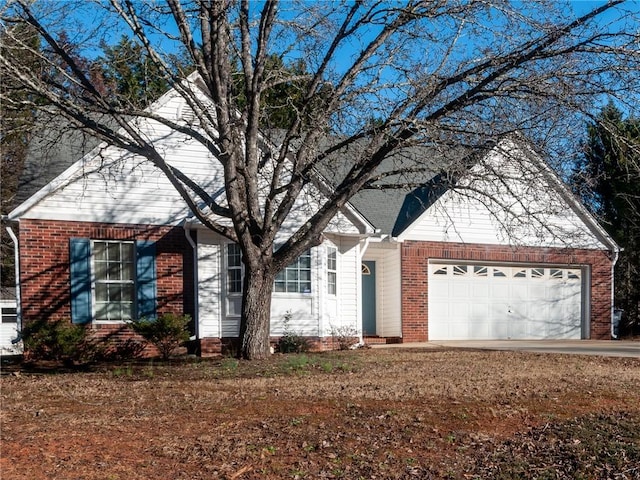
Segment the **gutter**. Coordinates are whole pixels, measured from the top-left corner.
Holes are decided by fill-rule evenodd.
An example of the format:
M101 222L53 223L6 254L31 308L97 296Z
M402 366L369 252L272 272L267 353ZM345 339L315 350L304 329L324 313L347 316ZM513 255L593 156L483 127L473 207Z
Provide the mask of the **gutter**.
M16 344L22 340L22 322L21 299L20 277L19 258L19 244L18 239L10 226L7 226L6 229L14 246L14 257L15 281L16 303L16 323L17 337L11 340L12 344ZM3 215L3 220L7 220L6 219Z
M614 257L612 261L611 272L611 319L610 323L611 333L611 339L617 339L618 337L614 331L615 302L615 267L617 262L619 258L620 248L615 248L613 252L614 253Z
M198 287L198 274L197 247L192 237L190 228L192 225L192 219L186 219L183 225L185 236L193 252L193 272L194 304L194 336L189 340L194 340L199 339L199 315L198 308L199 310Z

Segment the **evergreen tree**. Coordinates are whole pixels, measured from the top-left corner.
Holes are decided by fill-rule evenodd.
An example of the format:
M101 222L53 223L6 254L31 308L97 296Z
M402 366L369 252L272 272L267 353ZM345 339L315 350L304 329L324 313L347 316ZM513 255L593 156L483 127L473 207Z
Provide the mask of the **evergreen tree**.
M34 124L36 99L33 94L18 81L0 67L0 89L4 100L0 105L0 172L1 186L0 191L1 215L7 214L12 208L17 188L19 176L22 171ZM25 64L35 72L41 68L39 59L31 53L33 48L38 48L39 41L34 29L24 24L20 24L0 31L0 54ZM6 226L3 221L1 232L1 264L0 277L2 286L14 286L15 278L13 244L6 230Z
M157 63L153 62L146 53L144 47L130 38L123 35L117 44L111 46L104 43L102 47L104 53L93 63L92 68L94 75L99 76L104 89L102 93L120 102L136 108L143 108L158 98L169 89L169 84Z
M574 185L577 191L591 211L599 218L608 232L623 249L619 258L616 269L615 304L624 310L623 333L637 332L640 326L640 119L631 117L625 119L622 112L610 103L600 113L594 122L588 126L588 138L583 159L576 168L574 174Z

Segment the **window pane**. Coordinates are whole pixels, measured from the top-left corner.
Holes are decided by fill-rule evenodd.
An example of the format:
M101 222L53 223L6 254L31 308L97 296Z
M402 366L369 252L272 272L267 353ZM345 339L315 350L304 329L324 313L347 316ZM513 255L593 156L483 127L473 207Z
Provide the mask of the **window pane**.
M336 273L334 272L329 272L328 275L328 293L334 295L335 295L337 290L336 285Z
M107 246L107 257L109 262L119 262L121 257L120 254L120 245L117 243L108 243Z
M123 304L122 315L122 320L131 320L133 317L133 304Z
M96 303L96 319L99 320L107 320L107 303Z
M121 278L122 280L133 281L134 279L134 264L132 263L124 263L122 266L121 274Z
M96 283L95 288L95 292L96 302L106 302L107 300L107 296L108 292L107 288L107 284L101 283Z
M97 280L105 280L107 277L107 264L103 262L100 262L96 261L95 270L96 281Z
M108 295L110 304L111 303L120 303L122 300L122 289L120 285L113 284L108 286L109 291L109 295Z
M117 263L109 263L107 266L107 274L106 279L116 281L120 280L120 265Z
M122 262L133 263L134 257L134 244L132 243L122 243L121 246L122 255L121 260Z
M127 302L133 302L134 298L134 288L133 283L129 285L123 286L122 290L121 291L122 297L122 301Z
M111 303L107 304L107 319L110 320L120 320L121 318L121 305L118 303Z
M107 260L106 253L106 244L103 242L95 242L94 245L94 254L96 261L100 261L103 262Z
M299 264L301 268L310 268L311 264L311 258L309 253L305 253L299 257Z

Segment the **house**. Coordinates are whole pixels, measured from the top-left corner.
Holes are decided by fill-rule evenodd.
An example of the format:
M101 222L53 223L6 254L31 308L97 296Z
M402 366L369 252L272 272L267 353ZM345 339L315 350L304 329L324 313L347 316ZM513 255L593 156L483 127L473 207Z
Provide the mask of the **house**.
M370 342L410 342L451 339L611 338L613 271L618 247L528 144L517 137L503 139L466 162L470 166L455 179L433 172L417 189L361 192L327 227L322 244L307 251L281 273L275 282L271 311L271 335L275 339L289 329L314 340L320 349L331 341L332 331L352 332ZM242 263L238 246L200 224L160 171L142 159L110 146L90 149L10 213L8 218L18 223L21 307L23 324L43 318L62 319L90 325L96 335L128 339L132 334L124 322L132 316L148 317L164 312L185 313L193 317L192 335L202 355L220 352L223 341L238 337L241 305ZM216 161L194 140L148 122L138 126L162 145L167 161L194 177L211 192L222 192L222 173ZM179 120L187 114L181 99L170 91L153 105L155 112ZM301 201L282 235L295 228L309 204ZM319 192L307 192L310 200Z
M0 356L5 355L13 355L22 353L22 347L18 339L17 305L15 289L7 287L0 287Z

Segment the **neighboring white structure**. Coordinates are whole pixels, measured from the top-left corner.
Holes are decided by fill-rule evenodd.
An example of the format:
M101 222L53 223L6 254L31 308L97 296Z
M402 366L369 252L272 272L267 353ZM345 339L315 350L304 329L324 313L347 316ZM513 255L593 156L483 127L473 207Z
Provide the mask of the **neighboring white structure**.
M22 344L18 339L17 305L16 300L15 289L2 287L0 298L0 313L1 317L0 330L0 355L13 355L22 353Z

